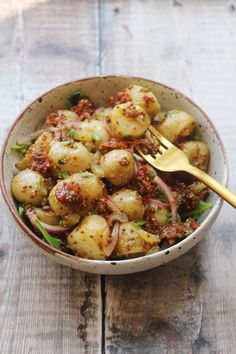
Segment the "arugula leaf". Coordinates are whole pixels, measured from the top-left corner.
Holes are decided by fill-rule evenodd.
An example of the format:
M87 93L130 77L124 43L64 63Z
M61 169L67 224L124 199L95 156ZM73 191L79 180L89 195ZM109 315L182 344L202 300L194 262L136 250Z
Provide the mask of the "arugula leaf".
M64 179L68 177L69 177L69 173L66 171L59 170L58 172L58 176L60 179Z
M17 152L19 152L23 154L24 155L32 144L30 141L29 143L27 143L19 145L13 145L11 149Z
M73 139L74 139L75 135L76 135L76 131L74 129L70 129L67 134L68 136L69 137Z
M135 227L140 228L142 227L140 226L142 226L147 222L145 220L142 220L138 221L134 223Z
M67 109L69 109L73 106L75 106L82 97L81 91L79 90L76 91L67 97Z
M212 208L213 207L213 203L209 202L205 202L201 200L200 199L195 209L189 212L181 214L182 218L192 217L196 219L198 219L203 213L205 211Z
M149 171L148 170L147 175L150 180L154 180L155 176L155 174L153 172Z
M49 244L55 248L60 249L62 242L61 240L53 237L48 233L42 225L40 221L36 218L34 218L34 221L37 227L42 234L44 238L47 242Z
M18 212L21 219L24 219L25 217L25 212L24 207L20 204L18 207Z

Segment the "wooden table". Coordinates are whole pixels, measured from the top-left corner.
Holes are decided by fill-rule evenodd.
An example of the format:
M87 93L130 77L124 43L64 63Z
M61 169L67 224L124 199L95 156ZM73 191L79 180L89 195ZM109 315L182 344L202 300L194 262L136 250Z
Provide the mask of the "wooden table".
M143 273L126 276L101 276L86 274L56 264L39 253L18 231L1 203L0 270L0 350L2 354L106 353L113 354L130 353L134 354L175 353L179 354L236 353L236 214L232 208L225 204L218 219L205 239L189 253L166 265ZM1 134L2 138L19 111L29 102L46 90L66 81L92 75L113 73L130 74L152 78L178 88L198 102L211 116L220 132L228 153L230 166L230 188L236 190L236 139L236 2L220 0L172 0L129 0L77 0L18 0L0 2L0 60Z

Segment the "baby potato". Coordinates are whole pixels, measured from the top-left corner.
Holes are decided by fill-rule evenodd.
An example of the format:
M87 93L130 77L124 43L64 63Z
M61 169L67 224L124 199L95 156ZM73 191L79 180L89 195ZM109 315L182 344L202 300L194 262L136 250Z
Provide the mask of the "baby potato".
M86 201L88 209L91 210L92 207L94 202L95 201L102 197L103 193L103 185L99 178L93 174L89 172L81 172L83 173L78 173L71 176L71 180L76 182L79 184L81 191L82 195Z
M94 143L97 148L101 144L110 141L110 137L104 126L102 122L97 120L91 120L89 121L85 121L81 122L75 132L74 139L82 142L87 144Z
M107 248L110 242L110 230L106 220L102 217L98 215L91 215L84 218L80 225L75 228L67 237L67 243L74 253L76 255L89 259L94 259L103 260L107 258L106 253Z
M156 235L149 233L136 226L134 222L129 222L121 225L120 228L119 238L114 251L114 255L118 257L126 256L131 256L144 255L148 252L153 248L155 248L158 250L157 246L160 240Z
M134 104L137 105L141 106L147 113L150 117L151 118L152 118L159 112L160 112L161 107L155 95L150 91L146 88L136 85L130 85L129 87L125 89L125 91L129 96Z
M153 216L155 221L160 225L162 226L168 223L169 221L169 214L170 216L168 209L164 208L160 208L162 207L159 208L155 211Z
M142 198L141 197L138 193L137 191L126 189L124 189L117 192L112 195L112 198L115 203L123 213L127 215L129 221L137 221L142 219L145 211L145 208L142 202Z
M187 113L182 111L176 110L174 110L167 113L167 117L161 125L159 125L158 129L160 133L164 135L170 142L176 142L181 138L183 138L189 136L192 132L196 124L196 122L194 118Z
M62 141L60 142L54 141L51 145L49 152L49 156L55 165L56 166L64 171L71 172L77 172L87 170L90 166L90 154L87 148L83 144L78 142Z
M24 203L29 203L35 205L42 205L47 197L49 191L45 179L39 173L31 170L27 168L19 173L15 176L13 178L11 187L14 198L18 201Z
M40 135L34 143L30 146L25 155L22 159L16 163L16 168L20 170L23 170L30 167L33 158L33 154L41 149L42 145L45 149L47 153L48 152L50 144L53 138L52 135L52 133L48 131L46 131Z
M113 108L109 115L111 123L112 130L114 134L117 138L126 138L128 137L133 139L142 136L147 129L150 123L150 119L148 115L142 107L134 104L132 102L128 102L123 104L117 105Z
M65 125L68 123L73 123L77 121L78 121L78 115L76 113L69 110L58 110L57 112L59 117L60 117Z
M77 173L65 179L58 182L56 186L54 186L50 193L48 198L50 206L56 215L63 217L64 223L69 226L78 223L80 216L84 214L84 212L92 210L94 202L98 199L103 196L103 186L101 182L98 177L89 172L83 172L81 173ZM56 191L65 189L70 192L70 188L73 195L75 193L74 186L78 185L79 193L77 203L80 199L80 205L84 206L81 208L73 207L73 201L71 205L68 200L63 201L59 200L56 195Z
M58 184L63 183L63 181L59 181L57 185L53 187L53 188L50 193L48 199L50 206L54 213L59 216L63 218L62 222L63 226L69 226L74 225L78 223L80 219L80 215L74 212L72 208L71 208L67 205L59 201L56 196L56 189L58 185Z
M208 145L206 143L199 141L188 141L188 142L181 144L180 148L183 150L188 157L190 163L196 167L197 167L205 171L206 171L208 166L209 156L210 153Z
M131 180L134 175L135 171L135 163L133 154L130 151L121 149L114 149L104 155L101 159L101 166L105 174L105 176L113 185L120 186L127 184Z

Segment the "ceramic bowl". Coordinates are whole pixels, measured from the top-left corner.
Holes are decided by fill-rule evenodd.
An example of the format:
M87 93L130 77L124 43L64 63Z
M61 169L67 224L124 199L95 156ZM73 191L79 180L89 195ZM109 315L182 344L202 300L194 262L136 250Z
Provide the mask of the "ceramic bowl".
M66 97L73 92L79 89L86 95L89 96L94 103L102 106L106 105L108 97L128 86L128 85L135 84L148 88L157 96L163 110L169 110L174 108L184 110L197 119L197 130L202 139L208 142L211 152L211 156L209 168L209 173L225 186L227 184L228 176L228 166L227 159L224 147L219 135L210 119L207 116L194 102L181 93L174 89L160 83L141 78L117 76L106 76L104 77L93 77L67 83L51 90L35 100L20 114L11 127L8 133L2 149L1 160L1 188L7 206L16 223L25 236L47 256L59 263L87 272L105 274L122 274L133 273L143 271L166 263L181 255L190 249L202 239L215 220L222 206L222 199L212 192L210 198L214 205L212 209L203 216L200 227L188 237L179 243L167 249L154 254L128 260L112 261L89 260L70 255L57 250L38 238L23 222L18 215L14 201L12 196L10 187L11 181L16 171L14 167L16 160L11 151L11 147L21 137L34 131L46 117L44 116L55 109L61 109L65 108L66 102Z

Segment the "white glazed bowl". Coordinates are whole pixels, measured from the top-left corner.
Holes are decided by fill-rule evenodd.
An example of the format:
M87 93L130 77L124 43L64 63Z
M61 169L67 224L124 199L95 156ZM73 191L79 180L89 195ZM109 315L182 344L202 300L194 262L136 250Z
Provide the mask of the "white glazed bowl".
M211 152L211 157L209 169L209 174L218 179L223 185L227 185L228 175L228 162L223 144L212 122L202 110L192 101L184 95L174 89L153 81L134 77L112 76L106 76L104 77L93 77L67 83L55 88L41 96L32 103L20 114L11 127L4 143L1 156L1 188L6 204L10 211L16 223L27 238L28 238L47 256L60 263L82 271L104 274L125 274L143 271L166 263L183 254L190 249L202 239L215 220L222 206L222 200L216 194L212 193L210 199L214 205L212 209L204 215L203 219L199 228L184 240L168 249L161 251L157 253L133 259L116 261L111 261L89 260L70 255L55 249L38 238L23 222L18 215L10 188L11 181L16 171L14 166L16 161L11 152L11 146L14 145L19 138L34 131L41 122L45 119L45 115L51 112L55 109L63 109L66 104L66 97L73 92L79 89L86 95L89 96L94 103L102 106L107 105L107 101L108 97L128 86L134 84L146 87L152 91L158 98L163 110L169 110L174 108L184 110L196 118L198 124L197 129L201 137L209 144Z

